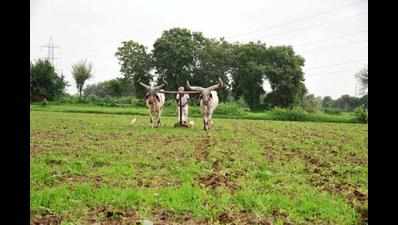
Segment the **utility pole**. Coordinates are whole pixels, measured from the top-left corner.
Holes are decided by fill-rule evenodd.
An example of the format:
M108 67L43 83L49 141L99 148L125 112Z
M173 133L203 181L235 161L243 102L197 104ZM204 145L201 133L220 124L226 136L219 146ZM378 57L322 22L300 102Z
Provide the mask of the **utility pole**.
M59 48L58 46L54 46L53 38L51 36L49 42L47 45L43 45L40 47L46 48L48 49L48 53L47 60L49 60L50 63L54 66L55 66L54 61L55 57L54 59L54 50L55 48Z

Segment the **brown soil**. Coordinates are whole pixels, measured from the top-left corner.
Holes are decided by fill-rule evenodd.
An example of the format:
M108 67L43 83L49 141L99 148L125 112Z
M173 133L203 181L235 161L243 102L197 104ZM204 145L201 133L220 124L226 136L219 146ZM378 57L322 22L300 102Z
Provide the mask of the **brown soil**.
M219 214L214 220L194 218L190 213L182 214L184 215L176 214L168 210L158 209L152 210L152 216L149 218L144 218L139 215L138 212L132 209L122 210L113 209L106 207L98 207L90 210L84 224L109 225L141 225L143 220L146 219L150 221L155 225L211 225L216 224L239 225L273 225L272 218L258 218L255 214L244 211L231 213L232 212L224 212ZM273 219L278 218L283 220L285 225L292 225L287 218L287 214L281 213L275 210L272 216Z
M213 189L223 186L223 187L227 187L228 189L235 190L238 188L238 185L235 183L231 181L230 177L225 175L221 173L214 172L206 176L204 176L199 178L199 183L204 186Z
M56 215L49 214L46 214L42 215L36 215L32 216L30 225L57 225L61 224L62 218Z
M86 220L86 224L107 225L134 225L139 224L140 218L138 214L135 210L127 210L123 211L110 208L103 207L99 207L97 208L91 209L88 214L88 218Z
M195 149L194 155L197 160L202 161L207 160L209 154L208 149L211 146L210 137L209 138L208 136L203 138L196 144Z

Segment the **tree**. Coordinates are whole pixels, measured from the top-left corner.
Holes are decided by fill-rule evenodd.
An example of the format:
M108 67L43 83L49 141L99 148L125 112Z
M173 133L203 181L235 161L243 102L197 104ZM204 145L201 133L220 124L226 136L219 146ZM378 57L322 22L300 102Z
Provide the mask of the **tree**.
M186 80L190 80L193 76L193 72L195 65L194 60L195 44L193 34L188 29L180 28L172 28L174 29L167 30L162 33L161 37L156 40L154 44L152 53L154 65L159 75L159 79L165 79L168 83L168 88L175 91L180 86L185 86ZM200 38L197 34L196 41ZM195 82L191 84L197 85Z
M306 95L303 99L303 101L302 105L305 111L310 112L316 112L320 110L322 102L322 98L320 97L316 97L312 94L308 94L310 95Z
M329 96L327 96L323 98L322 103L322 108L332 108L334 104L334 100Z
M85 61L81 61L73 65L72 66L72 74L75 80L77 88L79 92L79 95L80 99L82 95L82 91L83 89L85 81L92 77L92 64L90 63L86 64L88 63Z
M360 104L364 106L365 109L368 109L368 94L365 95L360 98Z
M132 89L134 88L133 85L129 84L122 78L115 78L117 79L107 80L109 81L100 82L96 84L88 85L87 86L84 90L84 95L87 96L93 95L99 97L104 97L108 96L115 97L127 96L132 95Z
M135 92L136 91L135 95L139 97L143 97L145 93L145 88L138 84L140 83L138 82L149 83L153 80L153 75L149 74L153 67L151 56L147 51L146 47L136 42L130 40L122 42L122 46L118 48L117 52L115 54L121 66L120 73L121 71L123 77L122 81L124 86L128 86L133 83L134 87Z
M87 85L85 89L84 90L84 96L91 96L104 97L108 95L109 95L106 89L104 82L98 82L100 83L92 84Z
M230 86L228 76L230 74L231 70L232 49L229 43L222 39L218 40L214 39L208 39L204 37L201 33L193 33L193 39L195 44L194 53L194 65L192 81L191 83L193 83L198 86L207 87L213 85L218 82L218 78L221 78L224 82L225 88L218 90L218 95L221 102L226 101L230 91Z
M31 79L31 96L32 100L36 100L46 98L49 100L53 100L63 95L65 90L65 87L69 84L65 80L64 75L58 76L54 68L48 60L39 59L35 64L31 63L30 73Z
M343 95L335 101L335 107L345 111L353 111L353 110L361 105L361 99L353 96L345 95Z
M220 100L225 101L230 94L236 99L244 98L250 108L256 108L260 103L260 96L266 95L263 86L264 80L268 80L273 91L265 97L265 101L272 106L290 107L301 103L307 90L304 84L304 75L302 69L304 58L296 54L290 46L266 47L265 43L260 42L244 44L231 44L223 39L209 39L199 32L193 32L184 28L173 28L163 32L160 38L156 40L153 46L152 54L147 53L144 46L132 41L123 42L116 54L121 65L121 71L125 79L133 78L137 91L144 91L142 87L138 85L138 80L148 84L153 78L149 71L156 70L158 76L156 81L166 80L168 84L168 89L175 90L180 86L185 86L187 79L194 85L206 87L215 84L220 76L227 88L219 91Z
M266 47L265 43L258 42L256 43L251 42L247 44L235 44L234 47L232 62L232 74L233 80L232 91L235 99L239 99L242 95L250 108L254 108L260 104L260 96L264 94L263 86L264 80L268 80L273 91L265 96L264 102L271 106L289 107L300 104L306 92L302 68L304 64L304 58L295 54L293 50L290 46Z
M181 86L185 86L187 80L191 81L192 85L198 86L207 87L218 82L218 77L223 80L227 87L223 89L219 90L220 101L225 101L228 95L229 82L227 76L230 70L230 44L222 39L219 40L206 38L201 32L193 32L184 28L174 28L164 32L160 38L154 43L153 56L153 61L156 69L161 79L163 78L169 83L168 88L174 90Z
M232 92L235 99L239 99L242 97L251 109L256 108L260 103L260 96L266 93L263 88L263 81L265 77L266 68L265 66L267 62L265 56L266 58L267 51L265 43L260 42L256 43L251 42L247 44L236 44L232 47L233 49L233 57L231 60L232 67L231 72L233 81L232 82Z
M360 82L362 87L361 89L361 93L364 95L366 95L368 91L368 66L364 66L366 67L364 68L355 75Z
M291 46L277 46L268 48L267 57L268 62L266 65L266 77L271 85L272 91L267 97L268 101L270 101L272 106L287 107L291 107L300 104L307 91L304 82L304 74L302 70L305 60L300 55L296 55Z

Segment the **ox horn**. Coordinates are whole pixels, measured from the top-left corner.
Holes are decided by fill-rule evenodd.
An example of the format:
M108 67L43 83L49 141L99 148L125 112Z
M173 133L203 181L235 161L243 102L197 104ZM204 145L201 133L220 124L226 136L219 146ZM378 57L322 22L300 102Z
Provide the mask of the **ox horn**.
M217 88L221 88L225 85L224 84L221 78L218 78L219 82L218 84L208 87L207 89L211 91L214 90L219 89Z
M150 86L145 84L141 82L139 82L140 85L147 89L151 89L151 87Z
M201 91L205 89L202 87L191 86L188 80L187 79L186 84L188 89L196 91Z
M158 86L153 87L154 90L158 90L162 88L163 87L168 85L167 80L166 82L164 78L162 78L163 84L162 84Z

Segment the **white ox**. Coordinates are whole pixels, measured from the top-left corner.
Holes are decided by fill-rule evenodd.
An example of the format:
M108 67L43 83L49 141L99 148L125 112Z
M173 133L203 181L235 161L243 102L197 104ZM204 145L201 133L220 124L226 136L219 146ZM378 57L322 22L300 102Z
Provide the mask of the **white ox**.
M200 93L200 107L203 118L204 128L204 130L208 130L212 125L213 124L212 120L212 116L214 111L217 107L219 102L218 94L215 90L224 86L223 82L219 77L219 83L215 85L206 88L200 87L191 86L187 80L187 85L188 89L195 91L199 91Z
M152 128L158 128L161 124L160 120L161 112L163 108L165 101L165 94L163 93L159 93L159 92L164 85L165 87L165 84L163 84L158 86L152 87L141 82L139 82L140 85L146 88L147 92L145 96L145 101L147 106L149 110L150 118L150 123L152 124Z

